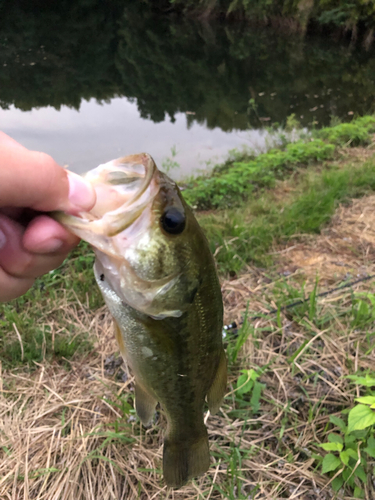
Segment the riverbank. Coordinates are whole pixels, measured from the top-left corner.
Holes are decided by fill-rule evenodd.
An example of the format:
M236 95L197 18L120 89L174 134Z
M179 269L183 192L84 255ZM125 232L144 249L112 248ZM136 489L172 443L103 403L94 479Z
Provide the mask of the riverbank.
M375 189L375 172L372 157L375 117L369 116L354 120L350 123L320 129L293 143L287 143L256 157L246 156L234 158L215 169L212 176L196 178L184 190L185 199L198 209L205 209L199 217L200 222L205 230L218 264L219 272L234 274L251 262L261 266L272 264L272 259L269 254L273 246L288 243L296 234L316 234L331 218L339 203L368 194Z
M188 199L204 191L204 182L214 183L206 194L210 204L197 213L217 260L222 284L226 324L235 321L242 327L227 331L226 344L230 372L227 397L218 415L207 419L213 460L209 473L178 492L167 492L161 480L162 437L166 422L162 410L150 429L144 429L135 415L133 379L121 362L110 321L92 274L93 255L86 245L82 243L61 268L37 280L32 290L20 299L0 306L1 411L0 430L0 497L59 498L86 500L93 498L243 499L297 498L305 500L374 498L373 469L374 446L373 425L346 434L349 410L355 406L358 396L373 396L374 337L373 282L368 278L375 273L375 198L374 117L364 117L349 124L332 127L293 144L283 144L262 157L238 156L216 169L214 176L195 181L184 191ZM217 191L219 178L225 179L225 190ZM231 192L227 191L228 175L240 173L231 179ZM350 284L323 297L319 294ZM240 201L234 190L242 186ZM295 307L283 308L306 298Z

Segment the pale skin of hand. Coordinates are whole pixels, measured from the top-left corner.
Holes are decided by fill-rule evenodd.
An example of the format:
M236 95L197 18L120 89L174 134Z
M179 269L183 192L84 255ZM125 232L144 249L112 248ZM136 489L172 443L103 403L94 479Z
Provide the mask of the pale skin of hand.
M58 210L74 214L84 210L89 210L95 205L96 197L93 188L77 175L70 172L60 166L47 154L28 150L4 133L0 132L0 302L8 301L23 294L33 285L35 278L42 275L59 266L80 240L52 218L48 216L48 212Z

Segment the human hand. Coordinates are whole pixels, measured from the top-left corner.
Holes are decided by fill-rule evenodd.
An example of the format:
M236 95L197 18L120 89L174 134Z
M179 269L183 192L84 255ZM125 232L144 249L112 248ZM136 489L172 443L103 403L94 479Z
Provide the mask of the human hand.
M45 212L58 210L76 214L80 211L89 210L94 206L96 197L93 188L79 176L62 168L49 155L28 150L5 134L0 131L0 302L8 301L25 293L33 284L35 278L59 266L72 248L78 244L79 239L50 217Z

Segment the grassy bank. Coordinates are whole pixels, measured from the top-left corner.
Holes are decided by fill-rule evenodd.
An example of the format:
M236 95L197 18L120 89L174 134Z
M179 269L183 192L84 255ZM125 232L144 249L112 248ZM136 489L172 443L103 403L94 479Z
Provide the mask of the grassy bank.
M214 182L215 189L206 190L209 204L197 214L217 259L222 285L226 323L236 321L242 327L228 331L225 341L229 364L229 388L220 414L207 420L213 459L209 472L180 491L167 491L160 476L165 418L161 409L150 429L143 429L135 413L133 379L121 361L111 328L111 321L93 279L93 256L87 245L81 244L61 268L37 280L33 289L21 298L0 306L0 408L0 498L65 499L118 498L141 499L251 499L256 500L288 498L305 500L374 498L375 420L370 406L375 402L373 280L362 281L322 297L318 293L375 274L375 166L372 152L375 118L367 117L323 130L294 144L285 144L259 157L237 157L216 169L213 177L196 180L185 191L188 200L202 192L206 182ZM234 189L217 192L218 180L230 178ZM284 311L282 307L302 298L304 303ZM243 187L239 197L236 183Z
M201 177L193 181L184 192L185 199L198 208L220 208L214 212L201 214L199 219L206 232L221 273L236 273L252 262L258 265L269 265L273 258L268 254L273 245L284 243L294 236L301 234L318 233L330 219L338 203L370 193L375 189L375 176L374 161L371 157L372 140L375 129L375 118L365 116L350 123L322 129L309 137L257 156L217 167L211 177Z

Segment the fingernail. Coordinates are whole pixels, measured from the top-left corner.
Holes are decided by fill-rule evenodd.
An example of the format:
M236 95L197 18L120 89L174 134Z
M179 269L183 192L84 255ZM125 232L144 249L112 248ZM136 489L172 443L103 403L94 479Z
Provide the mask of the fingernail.
M7 241L6 235L4 233L0 228L0 249L2 249L5 245Z
M92 208L95 203L96 197L95 191L92 186L88 183L80 176L72 172L68 172L69 186L69 200L72 205L79 210L88 210Z
M50 253L55 252L61 248L62 248L63 244L64 244L62 240L55 238L51 238L39 244L37 249L33 249L39 253Z

